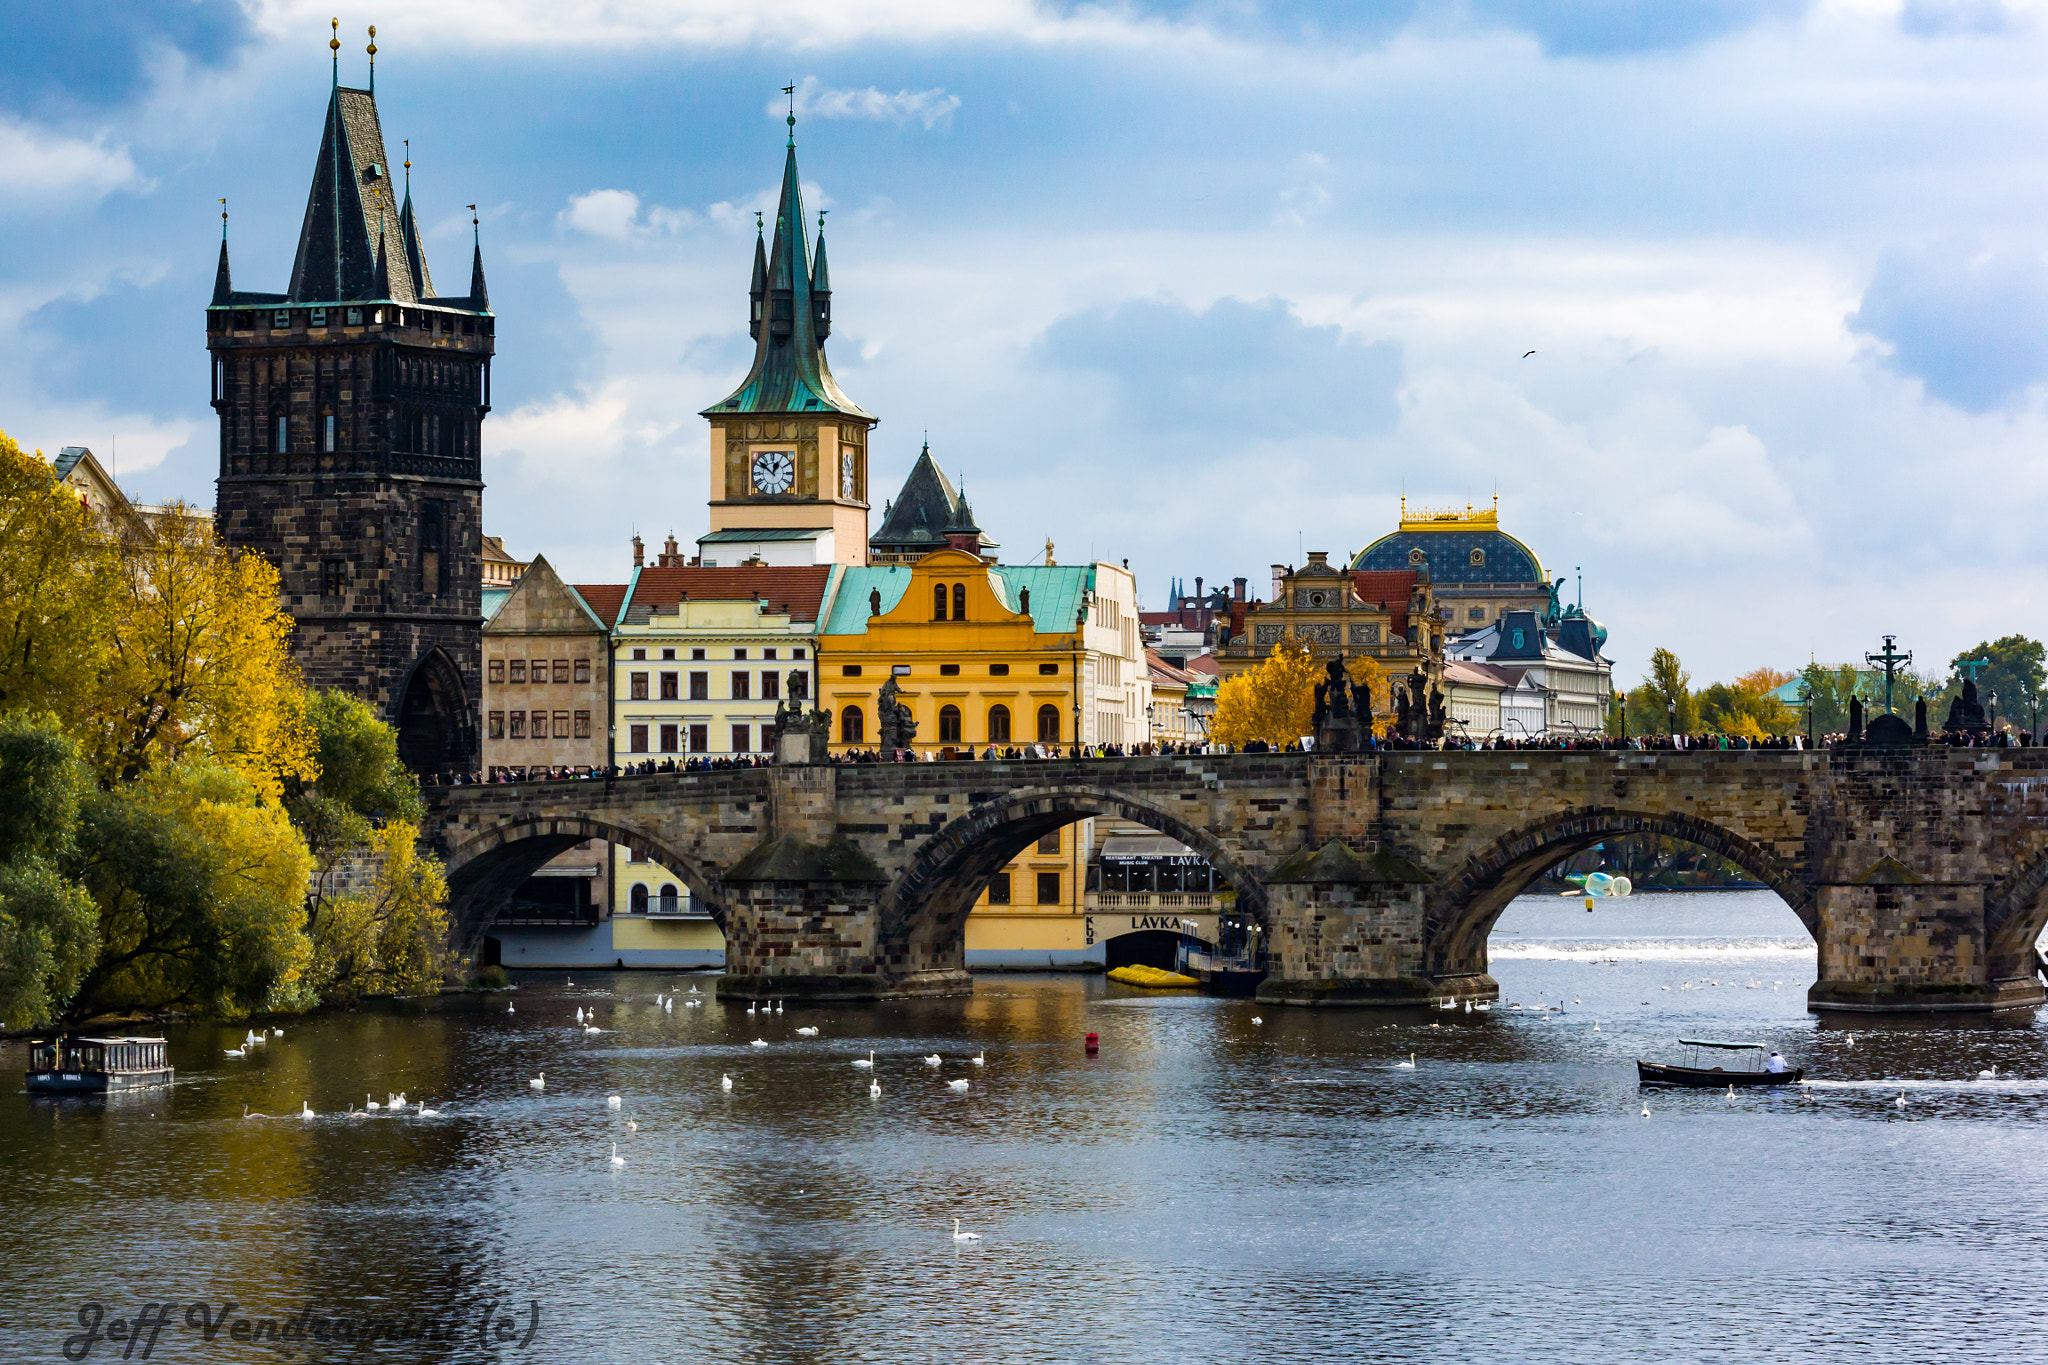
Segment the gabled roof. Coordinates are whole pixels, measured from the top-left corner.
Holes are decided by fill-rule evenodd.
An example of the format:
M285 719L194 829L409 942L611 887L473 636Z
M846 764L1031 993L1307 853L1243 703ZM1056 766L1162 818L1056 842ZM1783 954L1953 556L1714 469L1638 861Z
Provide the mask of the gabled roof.
M577 584L571 585L595 616L602 620L608 628L616 622L628 590L628 584Z
M816 622L833 565L808 566L672 567L653 566L640 569L624 611L633 616L645 611L671 612L686 595L691 601L767 601L774 612L787 611L793 622Z
M787 151L773 238L766 254L766 291L753 364L746 378L728 398L701 413L708 418L735 413L837 412L873 420L838 387L829 369L819 328L817 294L830 288L822 279L815 287L795 150L792 136Z
M401 225L401 208L395 198L374 95L370 91L336 86L331 96L288 293L292 301L332 301L386 298L409 304L420 299ZM378 291L376 277L380 253L387 259L389 291Z
M487 611L487 630L517 604L519 610L500 632L508 634L582 634L592 630L609 633L612 619L593 609L585 595L562 580L544 556L537 554L517 583L511 586L500 603Z
M89 448L80 446L62 447L52 465L56 478L60 480L64 479L80 461L91 454Z
M897 497L887 505L881 527L869 538L870 550L901 554L945 546L947 529L962 515L963 500L932 456L927 441ZM984 533L979 542L985 551L998 548Z

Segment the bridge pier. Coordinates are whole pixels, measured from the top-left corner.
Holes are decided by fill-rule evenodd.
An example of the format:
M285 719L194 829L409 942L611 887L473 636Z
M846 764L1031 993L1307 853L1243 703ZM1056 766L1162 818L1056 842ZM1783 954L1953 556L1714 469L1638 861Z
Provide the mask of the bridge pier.
M1980 883L1932 883L1894 858L1885 855L1856 884L1819 886L1816 897L1819 920L1819 978L1808 994L1809 1008L1819 1013L1892 1014L1935 1014L2032 1012L2048 1000L2031 964L1996 963L1986 944L1986 888Z
M820 845L791 834L765 841L735 864L723 879L728 890L725 930L727 970L715 989L720 998L837 1001L876 1000L886 993L878 950L879 897L888 877L843 837Z

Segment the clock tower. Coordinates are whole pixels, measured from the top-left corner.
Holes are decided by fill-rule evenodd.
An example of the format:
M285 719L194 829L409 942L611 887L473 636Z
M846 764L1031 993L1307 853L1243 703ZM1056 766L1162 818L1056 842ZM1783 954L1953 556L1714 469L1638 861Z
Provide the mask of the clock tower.
M757 557L772 565L867 562L869 435L878 420L851 401L836 384L823 345L831 330L830 288L821 212L814 249L808 237L794 146L792 113L774 237L758 233L751 288L750 330L757 347L751 370L734 394L702 413L710 425L710 532L698 542L704 565L732 566Z

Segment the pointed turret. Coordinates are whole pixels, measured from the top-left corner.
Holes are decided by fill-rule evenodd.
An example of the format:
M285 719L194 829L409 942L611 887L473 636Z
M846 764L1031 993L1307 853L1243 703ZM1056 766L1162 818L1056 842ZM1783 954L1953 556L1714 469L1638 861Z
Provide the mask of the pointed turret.
M820 211L818 234L811 271L814 325L820 344L829 337L831 328L830 298L831 294L824 233L824 211Z
M391 281L384 238L381 231L377 241L376 261L370 297L374 299L383 300L391 298Z
M399 235L406 266L414 285L417 297L421 299L432 298L435 291L427 268L419 238L408 184L399 217Z
M221 244L217 268L216 281L211 302L212 306L227 306L233 302L228 245L224 235Z
M400 206L394 198L374 96L367 91L337 86L332 91L288 293L293 301L336 302L376 297L412 304L422 296L412 267L415 250L410 254L402 238ZM378 257L386 236L392 237L387 288L375 285ZM421 254L418 267L424 276L425 262Z
M757 242L750 293L750 336L756 340L760 338L767 288L766 250L759 213L757 216Z
M966 548L978 545L985 551L997 548L974 524L972 513L933 458L926 443L898 495L886 508L882 525L869 540L871 563L911 562L952 540L954 534L972 538Z
M794 116L790 118L792 136L786 155L776 219L776 232L767 245L765 261L757 250L755 283L765 282L753 331L758 346L752 367L743 384L724 401L703 413L707 418L729 413L792 413L837 412L861 418L872 417L849 399L836 383L826 362L813 283L800 180L793 141Z
M483 265L479 240L474 246L469 303L471 308L481 311L489 308L488 292Z

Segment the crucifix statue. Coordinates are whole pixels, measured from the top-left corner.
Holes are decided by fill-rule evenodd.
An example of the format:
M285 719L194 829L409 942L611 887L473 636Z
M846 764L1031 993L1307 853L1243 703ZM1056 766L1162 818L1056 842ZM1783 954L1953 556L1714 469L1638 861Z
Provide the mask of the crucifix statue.
M1885 673L1885 701L1888 715L1894 711L1893 701L1894 683L1897 668L1912 661L1911 652L1899 653L1894 648L1895 635L1883 635L1884 647L1880 653L1866 654L1866 663L1882 666Z

